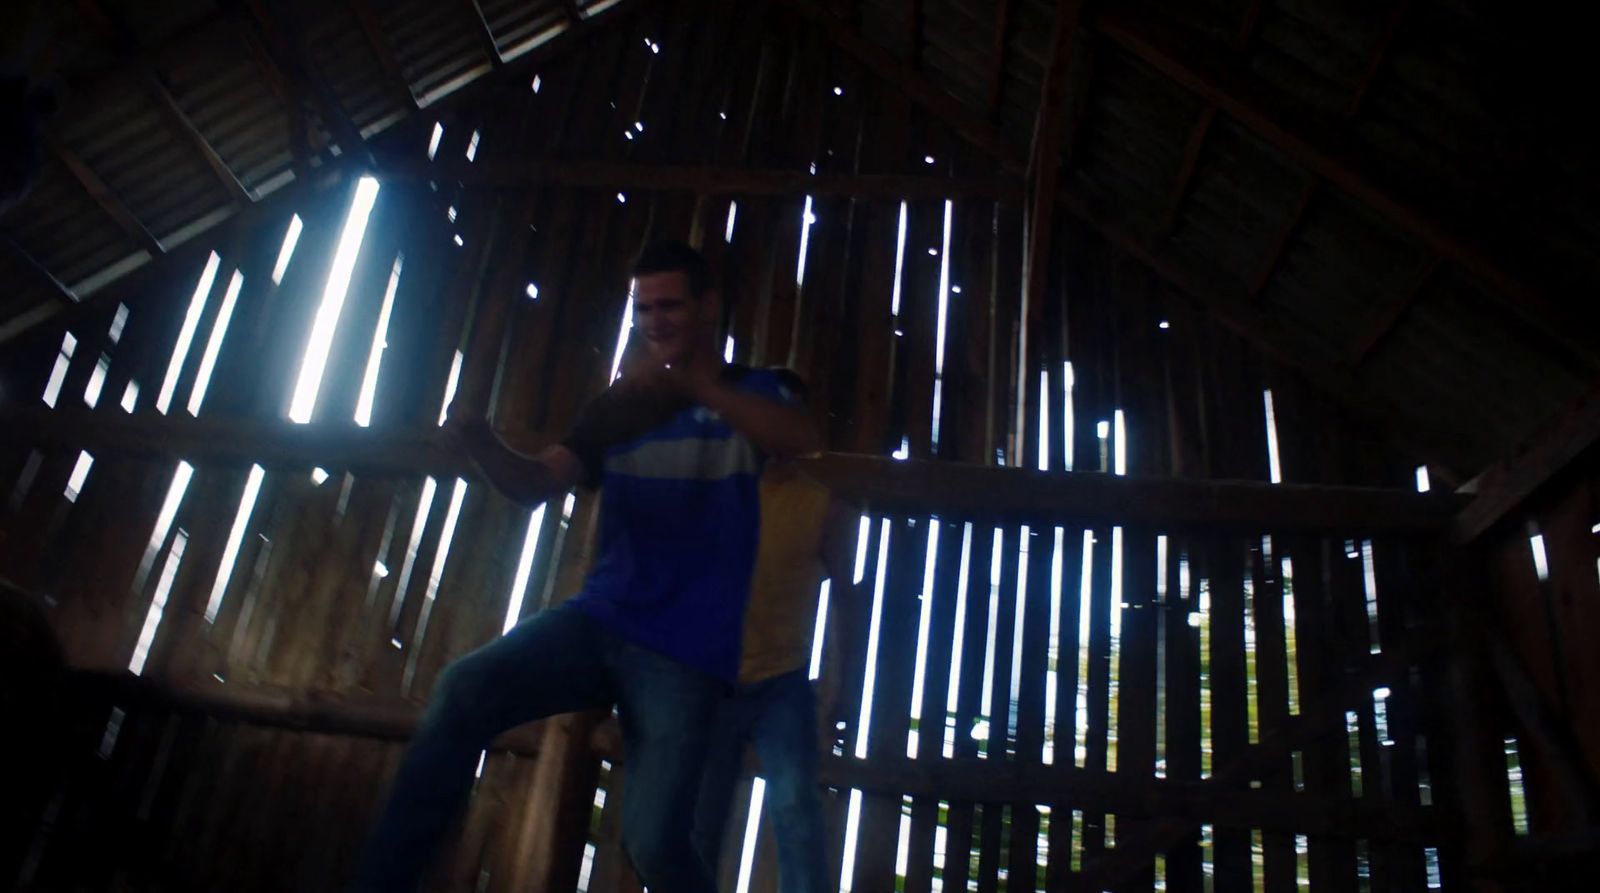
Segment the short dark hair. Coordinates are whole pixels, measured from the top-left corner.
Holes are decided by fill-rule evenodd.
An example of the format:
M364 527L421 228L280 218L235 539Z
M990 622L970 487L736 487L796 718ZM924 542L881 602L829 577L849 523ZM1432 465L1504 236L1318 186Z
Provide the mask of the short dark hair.
M680 272L685 274L691 294L697 298L703 296L712 286L710 266L702 254L687 244L679 241L659 241L647 245L633 262L632 273L635 277L657 273Z

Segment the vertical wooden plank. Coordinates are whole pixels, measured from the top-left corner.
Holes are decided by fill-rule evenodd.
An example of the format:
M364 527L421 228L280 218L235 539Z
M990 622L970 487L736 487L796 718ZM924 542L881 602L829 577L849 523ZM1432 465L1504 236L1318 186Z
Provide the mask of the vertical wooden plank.
M1346 798L1350 793L1349 758L1342 709L1331 697L1331 689L1339 683L1338 655L1329 603L1331 562L1345 562L1340 543L1303 536L1287 540L1285 546L1294 563L1294 603L1300 671L1302 715L1323 730L1306 741L1303 755L1305 791L1313 797ZM1352 842L1325 835L1310 835L1308 860L1312 890L1352 891L1356 889L1355 854Z
M1255 649L1258 701L1259 741L1278 740L1285 736L1290 719L1289 674L1283 591L1281 550L1287 541L1282 535L1269 535L1251 552L1253 588L1251 603ZM1263 833L1262 875L1267 893L1284 893L1298 888L1294 834L1266 829ZM1275 759L1260 768L1264 789L1292 792L1294 783L1292 758L1286 752L1283 759Z
M1163 609L1156 603L1156 535L1152 530L1134 528L1125 531L1124 536L1121 667L1118 682L1118 746L1117 775L1139 781L1154 777L1156 742L1156 663L1157 633L1156 612ZM1135 840L1151 825L1147 819L1119 818L1116 830L1119 843ZM1148 890L1154 885L1154 867L1152 863L1142 866L1124 887L1130 890Z
M1243 600L1244 545L1237 538L1217 538L1208 543L1206 561L1210 590L1210 637L1211 721L1214 773L1244 761L1249 744ZM1216 826L1213 832L1217 886L1227 889L1245 889L1251 882L1250 831Z

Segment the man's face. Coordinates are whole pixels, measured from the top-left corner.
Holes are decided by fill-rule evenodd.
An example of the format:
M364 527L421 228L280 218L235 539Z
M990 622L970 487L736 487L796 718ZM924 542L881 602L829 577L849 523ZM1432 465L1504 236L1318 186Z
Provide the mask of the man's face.
M637 278L634 302L634 325L644 339L644 345L652 359L659 363L676 365L687 362L708 340L708 333L716 323L717 304L710 293L696 298L691 292L686 274L680 271L643 274Z

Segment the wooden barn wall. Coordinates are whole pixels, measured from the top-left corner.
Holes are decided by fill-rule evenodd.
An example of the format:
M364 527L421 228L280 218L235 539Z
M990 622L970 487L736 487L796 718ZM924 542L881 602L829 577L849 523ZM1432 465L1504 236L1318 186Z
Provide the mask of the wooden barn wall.
M1591 844L1552 848L1552 840L1578 840L1593 826L1600 782L1600 659L1591 644L1600 633L1600 460L1592 450L1486 536L1475 580L1462 581L1485 632L1474 644L1478 671L1470 681L1484 702L1483 723L1476 736L1485 766L1495 770L1495 787L1484 795L1484 802L1510 807L1494 809L1492 820L1518 844L1499 854L1504 870L1521 874L1528 889L1562 882L1572 864L1569 860L1593 849Z
M1057 230L1047 301L1020 320L1021 197L985 187L994 164L803 28L771 27L751 9L693 22L667 6L592 41L569 61L450 108L428 161L429 126L390 153L331 340L313 419L330 424L356 416L376 343L382 347L369 414L374 429L432 429L451 393L517 437L561 431L610 377L628 298L626 262L648 238L686 238L703 247L725 281L734 359L799 370L832 450L1077 472L1267 481L1276 460L1283 482L1413 488L1416 471L1365 428L1084 229ZM858 564L877 634L867 655L872 690L844 696L845 729L826 770L840 883L858 890L1050 890L1074 876L1120 889L1425 890L1463 862L1448 830L1447 756L1436 698L1437 542L1339 529L1162 529L1107 515L1089 527L1027 526L933 513L862 517ZM190 462L40 448L14 436L4 441L0 575L43 598L72 667L134 673L228 710L194 710L117 694L63 718L70 742L13 865L25 889L326 889L345 876L423 699L447 662L570 592L586 560L593 503L586 495L529 511L464 478L335 467ZM284 419L357 184L349 180L218 241L209 294L192 302L207 256L89 309L4 359L8 398L95 417L183 418L206 380L200 422ZM546 853L552 724L538 724L487 755L462 834L442 863L432 889L525 890L535 869L569 889L626 889L614 830L625 761L604 752L580 760L581 804L596 803L587 842ZM729 191L690 176L651 189L641 173L729 168L811 170L860 178L846 189ZM571 185L536 172L559 161L612 171L629 186ZM748 871L756 889L774 889L773 848L761 829ZM742 871L743 823L722 867L730 889ZM303 225L280 282L273 279L293 213ZM882 184L890 177L919 178L904 200ZM1017 429L1018 375L1029 381Z

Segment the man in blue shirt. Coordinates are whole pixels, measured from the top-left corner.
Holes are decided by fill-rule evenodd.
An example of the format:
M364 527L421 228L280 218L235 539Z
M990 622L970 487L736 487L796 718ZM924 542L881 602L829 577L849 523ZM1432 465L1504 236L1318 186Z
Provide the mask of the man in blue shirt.
M765 456L787 458L818 450L819 437L783 373L726 365L716 347L722 306L703 257L684 244L664 243L646 248L635 265L634 337L643 336L643 353L625 377L585 407L569 437L531 457L511 451L481 418L452 425L456 438L490 482L511 499L533 505L581 484L600 489L599 555L578 596L530 618L497 640L458 660L444 671L359 869L358 890L412 890L469 791L477 755L497 733L531 720L594 707L617 705L627 754L628 783L621 816L624 849L644 885L655 893L714 893L713 869L701 863L691 843L696 795L713 715L737 675L743 614L755 558L759 521L758 477Z

